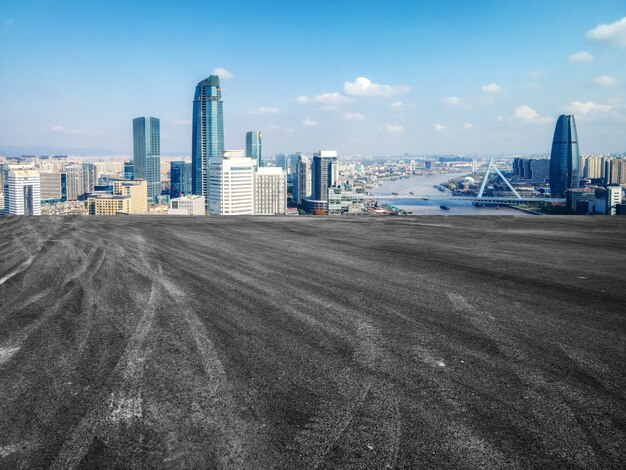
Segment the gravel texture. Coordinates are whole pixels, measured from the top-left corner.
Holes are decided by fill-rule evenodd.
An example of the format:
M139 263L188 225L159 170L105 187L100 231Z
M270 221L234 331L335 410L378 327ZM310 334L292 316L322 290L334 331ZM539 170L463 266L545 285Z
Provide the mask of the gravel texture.
M626 217L442 217L388 218L206 218L150 217L0 218L0 468L229 468L341 469L400 468L625 468L626 460Z

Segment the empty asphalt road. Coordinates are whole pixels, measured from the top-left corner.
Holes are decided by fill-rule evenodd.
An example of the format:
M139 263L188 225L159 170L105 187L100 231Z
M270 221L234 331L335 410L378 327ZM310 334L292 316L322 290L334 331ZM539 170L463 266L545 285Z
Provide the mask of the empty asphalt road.
M0 468L74 469L113 468L335 469L406 468L625 468L626 459L626 218L531 217L301 218L30 217L0 219Z

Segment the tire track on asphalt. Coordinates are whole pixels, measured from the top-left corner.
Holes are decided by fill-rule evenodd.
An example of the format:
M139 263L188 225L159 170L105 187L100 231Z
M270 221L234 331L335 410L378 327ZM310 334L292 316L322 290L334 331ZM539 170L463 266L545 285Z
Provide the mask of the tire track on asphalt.
M494 316L480 311L459 294L447 293L449 299L458 313L467 315L469 322L479 331L492 341L503 356L507 359L506 366L524 385L526 389L524 398L531 414L552 422L552 429L568 429L568 439L559 439L552 435L545 434L541 437L546 441L552 441L551 447L559 452L563 457L573 465L577 465L577 460L583 454L587 460L596 461L595 451L589 446L585 435L585 431L577 421L575 413L563 397L554 396L552 383L541 371L540 367L534 367L530 358L514 340L499 325ZM495 366L499 367L506 362L497 357L485 358ZM464 438L467 442L470 431L469 427L465 427ZM526 423L531 427L535 423ZM541 430L532 430L541 434Z

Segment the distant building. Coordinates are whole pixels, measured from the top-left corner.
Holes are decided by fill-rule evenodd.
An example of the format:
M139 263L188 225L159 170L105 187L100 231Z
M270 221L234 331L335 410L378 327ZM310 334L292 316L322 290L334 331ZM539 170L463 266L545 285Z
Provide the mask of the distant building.
M616 206L622 203L622 190L621 186L607 186L604 188L598 188L595 190L596 206L596 213L607 215L616 215Z
M134 166L133 161L126 161L124 162L123 171L123 175L124 179L126 179L130 180L134 179Z
M160 174L160 119L153 117L141 117L133 119L133 160L134 178L147 180L147 197L150 202L154 202L161 193Z
M6 179L4 183L4 213L8 215L41 215L40 188L40 177L38 172L33 165L8 165L8 171Z
M219 76L212 75L197 84L194 97L193 106L192 131L192 161L193 171L192 178L193 194L205 196L207 203L209 203L208 187L209 167L213 159L221 159L224 149L223 110L223 104Z
M81 164L75 163L66 163L63 167L63 172L65 176L64 186L65 192L64 196L66 201L74 201L79 199L79 197L85 194L83 167Z
M519 158L514 158L513 165L513 177L519 180L524 180L536 184L544 184L549 182L550 174L550 159L534 159L517 157Z
M223 159L214 159L211 163L210 167L208 191L209 195L209 213L215 215L253 215L255 207L254 198L254 175L256 164L255 160L241 156L243 152L237 151L225 151Z
M311 197L312 191L312 177L311 162L309 158L301 155L296 168L296 176L293 182L293 197L297 205L300 205L303 198Z
M320 215L328 215L328 200L317 200L310 198L303 198L301 201L301 206L304 211L311 214Z
M574 116L572 115L562 115L558 118L554 134L550 162L550 180L551 196L557 198L564 197L566 190L579 187L580 173L580 159L576 126Z
M332 187L328 189L328 215L353 214L362 214L365 210L365 188L362 186L354 186L347 184L344 184Z
M145 214L148 210L147 199L147 182L144 180L112 180L113 194L90 194L87 198L88 213L92 215Z
M281 168L273 167L264 167L256 169L254 186L255 190L255 215L285 215L287 206L287 185L285 172Z
M97 183L98 178L96 165L92 163L83 163L83 193L88 193L94 191L94 188Z
M312 199L317 200L326 200L328 195L328 188L335 185L337 180L337 151L320 151L313 156L312 173Z
M61 173L55 172L39 172L40 176L40 195L42 203L51 203L61 201L62 196L61 187Z
M182 195L187 195L192 194L192 164L184 161L174 161L170 163L170 182L171 184L170 193L172 197L178 197Z
M262 133L259 131L250 131L246 133L246 157L251 158L257 161L257 167L259 168L263 166L262 155Z
M584 215L594 213L596 210L596 195L595 190L588 188L573 188L566 190L565 196L566 200L566 207L569 212Z
M198 195L188 195L170 199L169 203L168 212L169 215L205 215L206 212L204 196Z

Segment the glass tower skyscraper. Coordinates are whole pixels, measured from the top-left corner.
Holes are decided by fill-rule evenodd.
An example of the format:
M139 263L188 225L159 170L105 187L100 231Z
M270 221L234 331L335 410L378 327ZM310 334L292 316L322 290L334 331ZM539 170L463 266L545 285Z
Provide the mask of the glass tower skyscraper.
M574 115L560 115L557 121L552 146L550 162L550 186L552 197L556 197L560 198L565 197L566 189L579 188L580 172L580 158L576 126Z
M134 149L133 156L134 178L147 180L147 192L149 201L154 202L161 192L160 181L160 119L152 117L141 117L133 119L133 137Z
M212 75L198 83L196 87L193 104L192 135L192 165L193 169L192 178L193 194L202 195L208 200L208 183L209 167L212 159L221 159L224 149L223 110L223 104L219 79L218 75Z
M328 189L336 184L337 178L337 153L334 151L320 151L313 156L312 175L312 197L316 200L326 200L328 197Z
M179 197L182 195L187 195L192 193L192 164L182 161L174 161L170 163L170 173L171 189L170 193L172 197Z
M258 168L262 167L262 133L259 131L250 131L246 133L246 157L251 158L256 160Z

